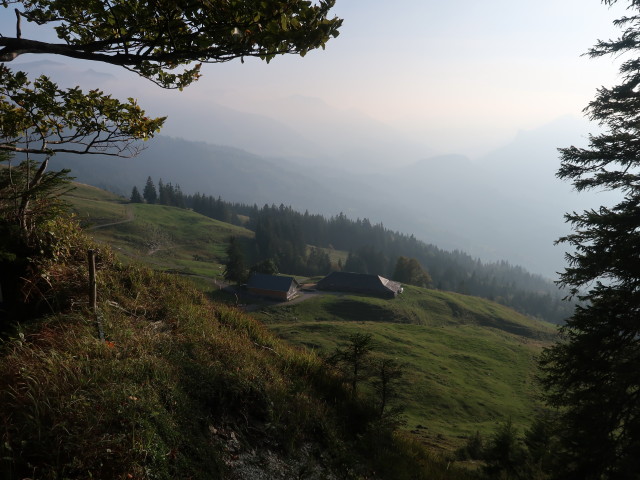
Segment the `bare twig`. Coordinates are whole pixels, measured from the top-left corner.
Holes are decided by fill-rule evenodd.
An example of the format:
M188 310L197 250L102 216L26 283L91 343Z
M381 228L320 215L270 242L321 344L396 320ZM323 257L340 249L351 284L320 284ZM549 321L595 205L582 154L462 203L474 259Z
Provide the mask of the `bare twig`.
M261 348L264 349L268 350L272 352L278 356L280 356L280 354L272 348L264 345L261 345L255 342L253 342L256 346Z
M20 12L16 7L15 12L17 18L16 25L16 38L21 39L21 17Z

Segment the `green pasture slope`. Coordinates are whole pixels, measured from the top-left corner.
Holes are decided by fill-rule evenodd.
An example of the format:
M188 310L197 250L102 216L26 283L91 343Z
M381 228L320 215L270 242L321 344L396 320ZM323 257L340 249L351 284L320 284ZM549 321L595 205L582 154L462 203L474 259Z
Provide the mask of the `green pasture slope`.
M77 188L65 196L86 229L96 240L110 245L116 250L123 261L139 261L159 270L170 271L193 276L205 283L221 276L226 255L225 250L229 237L250 238L254 234L249 230L212 219L188 210L159 205L131 204L125 199L118 196L90 186L77 184Z
M316 295L300 303L269 306L254 314L276 333L294 344L307 347L323 353L330 353L354 332L370 332L376 344L376 355L394 358L407 365L401 392L401 402L406 408L407 428L435 447L449 450L464 442L464 438L478 431L489 436L498 423L511 418L517 427L527 426L535 413L537 394L535 381L536 357L542 347L552 341L555 330L552 326L523 316L508 308L480 298L407 286L401 296L391 301L355 295ZM211 219L187 210L155 205L130 204L124 199L93 187L80 185L66 197L96 240L112 245L124 261L140 261L154 268L187 274L204 288L209 289L221 275L228 237L251 238L254 234L248 230Z
M398 298L391 300L352 295L317 295L300 303L269 307L255 314L281 337L293 343L330 354L338 346L346 343L350 334L357 332L370 332L376 344L377 355L395 359L407 366L400 392L400 403L406 407L407 428L432 445L449 450L463 443L465 438L478 431L487 436L493 433L497 424L511 418L516 426L527 427L535 413L538 392L535 379L536 358L542 347L553 340L555 329L549 324L536 321L498 304L475 297L408 286Z
M131 218L131 210L128 206L128 201L110 192L88 185L73 182L74 188L63 197L71 206L83 225L87 226L96 225L101 225L110 223L123 221Z

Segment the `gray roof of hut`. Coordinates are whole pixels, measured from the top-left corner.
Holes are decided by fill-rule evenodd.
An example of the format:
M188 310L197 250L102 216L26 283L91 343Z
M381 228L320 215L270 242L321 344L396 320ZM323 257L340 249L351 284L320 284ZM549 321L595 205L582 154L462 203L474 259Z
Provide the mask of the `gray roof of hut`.
M378 275L347 272L332 272L316 284L317 288L323 290L329 290L359 292L365 293L387 295L396 295L401 288L401 284Z
M257 273L254 272L247 283L247 288L253 288L262 290L275 291L288 292L293 284L299 285L295 278L287 276L279 276Z

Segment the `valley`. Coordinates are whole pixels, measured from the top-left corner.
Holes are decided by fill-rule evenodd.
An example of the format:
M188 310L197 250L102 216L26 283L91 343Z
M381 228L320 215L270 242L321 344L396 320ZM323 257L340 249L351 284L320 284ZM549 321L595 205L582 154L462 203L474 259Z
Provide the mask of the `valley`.
M238 480L635 480L640 470L640 330L638 326L640 163L639 90L640 2L470 2L226 1L186 2L3 0L0 18L0 471L1 479Z

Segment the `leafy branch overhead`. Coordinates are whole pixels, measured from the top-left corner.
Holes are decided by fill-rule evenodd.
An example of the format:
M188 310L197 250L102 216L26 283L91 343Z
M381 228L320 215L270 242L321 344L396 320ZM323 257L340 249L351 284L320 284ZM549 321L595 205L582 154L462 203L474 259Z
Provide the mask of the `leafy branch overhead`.
M310 50L321 47L332 37L337 36L342 20L326 18L336 0L320 0L317 4L304 0L194 0L172 1L96 0L81 2L66 0L0 0L0 5L6 8L13 4L16 17L15 35L0 32L0 151L46 155L21 195L20 206L16 214L23 238L29 239L28 219L36 192L46 178L49 157L60 152L80 154L103 154L115 156L135 156L140 148L136 141L149 139L162 127L165 117L149 118L132 97L123 102L95 89L85 93L78 87L63 89L44 75L31 82L23 71L14 72L2 62L10 62L24 54L50 54L116 65L136 73L165 88L183 88L198 79L201 64L226 62L236 58L257 57L267 61L280 54L305 54ZM40 39L22 37L22 21L35 25ZM48 40L54 31L60 41ZM26 167L32 166L28 156Z
M133 142L151 138L161 127L165 118L148 118L132 97L123 103L98 90L84 92L78 88L61 89L46 76L41 76L31 83L24 72L13 72L4 66L0 66L0 150L50 155L61 152L123 156L134 156L140 148Z
M324 47L329 39L337 36L342 19L327 17L336 0L322 0L315 4L306 0L264 0L260 1L232 0L212 0L192 1L158 0L151 2L112 0L85 2L74 2L66 0L0 0L4 7L18 3L23 9L16 9L17 25L15 36L0 35L0 61L8 62L25 53L52 54L107 63L124 67L166 88L183 88L199 78L200 63L219 63L246 57L257 57L268 62L280 54L298 54L303 56L311 50ZM21 17L40 26L50 25L60 39L59 43L22 38L20 24Z

